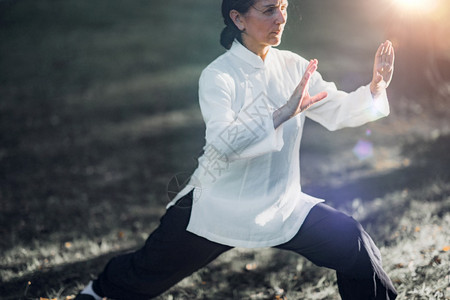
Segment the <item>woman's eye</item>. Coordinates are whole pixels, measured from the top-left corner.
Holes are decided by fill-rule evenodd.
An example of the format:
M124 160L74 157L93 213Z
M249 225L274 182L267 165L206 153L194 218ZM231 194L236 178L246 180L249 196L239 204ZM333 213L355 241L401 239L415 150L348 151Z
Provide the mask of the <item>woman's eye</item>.
M274 14L275 10L275 8L270 8L264 11L265 16L266 15L270 16Z
M285 13L287 10L287 5L282 5L284 6L277 7L273 7L269 8L263 12L264 14L268 16L272 16L276 13L278 9L283 13Z

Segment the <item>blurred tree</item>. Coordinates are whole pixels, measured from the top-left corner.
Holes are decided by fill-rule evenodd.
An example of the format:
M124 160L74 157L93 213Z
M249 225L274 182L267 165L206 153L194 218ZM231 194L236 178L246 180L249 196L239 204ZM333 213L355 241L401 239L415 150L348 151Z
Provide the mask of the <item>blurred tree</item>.
M398 94L406 97L429 96L439 96L445 99L450 98L450 2L446 0L385 0L390 2L391 9L387 16L386 36L393 41L396 51L396 77L393 83ZM417 6L411 6L414 2Z

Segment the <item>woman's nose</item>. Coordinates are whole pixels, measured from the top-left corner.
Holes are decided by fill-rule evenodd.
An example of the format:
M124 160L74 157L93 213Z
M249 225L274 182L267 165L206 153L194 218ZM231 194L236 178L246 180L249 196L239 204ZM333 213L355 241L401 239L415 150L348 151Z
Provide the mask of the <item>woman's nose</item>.
M276 20L277 24L282 24L286 23L287 17L287 11L285 9L279 8L278 11L277 18Z

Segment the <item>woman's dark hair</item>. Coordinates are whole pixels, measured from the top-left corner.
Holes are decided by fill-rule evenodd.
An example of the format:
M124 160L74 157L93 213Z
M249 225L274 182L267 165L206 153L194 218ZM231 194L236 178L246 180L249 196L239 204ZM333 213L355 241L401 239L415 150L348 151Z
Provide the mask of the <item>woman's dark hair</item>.
M226 27L222 31L220 37L220 41L221 45L227 49L230 49L233 42L236 37L242 44L241 36L241 32L236 26L230 17L230 11L235 10L244 15L257 0L223 0L222 5L222 15L224 19L224 23Z

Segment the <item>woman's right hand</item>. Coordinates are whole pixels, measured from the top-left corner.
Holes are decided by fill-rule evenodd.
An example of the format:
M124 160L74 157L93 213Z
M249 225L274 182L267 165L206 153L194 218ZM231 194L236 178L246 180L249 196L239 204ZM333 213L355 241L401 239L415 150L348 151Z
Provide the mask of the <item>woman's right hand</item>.
M313 60L311 60L304 74L302 79L299 84L294 91L286 105L291 109L292 113L291 117L293 117L309 108L313 104L322 100L328 95L327 92L321 92L316 95L311 97L308 91L309 81L312 75L316 71L318 64L317 58Z
M310 96L308 91L309 81L312 75L316 71L318 64L317 59L311 60L300 82L294 91L292 95L286 104L276 111L273 116L274 124L275 129L284 122L309 108L312 105L322 100L328 96L327 92L323 91L314 96Z

